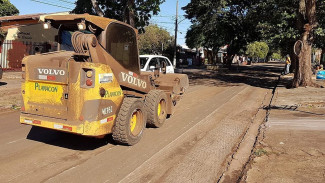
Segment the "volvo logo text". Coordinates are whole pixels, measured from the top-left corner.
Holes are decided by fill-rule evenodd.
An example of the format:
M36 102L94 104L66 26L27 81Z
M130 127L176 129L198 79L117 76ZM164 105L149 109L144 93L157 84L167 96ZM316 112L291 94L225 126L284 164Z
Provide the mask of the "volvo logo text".
M124 82L128 82L130 84L134 85L138 87L144 88L144 90L147 86L147 83L146 82L135 77L131 75L127 74L123 72L121 72L122 76L123 83Z
M63 70L49 69L41 69L39 68L38 70L39 74L50 75L54 75L58 76L59 75L63 76L65 75L65 71Z

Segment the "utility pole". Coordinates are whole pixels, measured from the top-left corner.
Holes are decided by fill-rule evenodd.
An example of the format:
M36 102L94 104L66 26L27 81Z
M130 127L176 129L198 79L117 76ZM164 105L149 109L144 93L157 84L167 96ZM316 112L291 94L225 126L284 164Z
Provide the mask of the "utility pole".
M176 67L176 63L177 47L177 40L178 24L178 0L177 0L176 7L176 13L175 28L175 37L174 52L174 56L173 63L175 69Z

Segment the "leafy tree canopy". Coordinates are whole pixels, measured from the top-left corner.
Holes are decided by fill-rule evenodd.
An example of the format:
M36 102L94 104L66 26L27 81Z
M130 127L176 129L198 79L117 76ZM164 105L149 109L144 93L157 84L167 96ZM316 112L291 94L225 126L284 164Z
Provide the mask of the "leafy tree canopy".
M253 22L256 22L256 29L259 33L259 36L269 44L272 50L276 50L280 48L281 52L286 55L291 53L293 49L293 45L296 40L300 39L301 35L303 31L303 25L298 20L299 16L301 16L299 9L300 0L262 0L257 2L251 7L248 15ZM321 18L325 16L325 1L318 1L316 7L316 17L318 17L318 22L317 27L313 30L314 42L316 47L321 47L321 48L325 46L325 20Z
M187 42L188 45L199 45L196 43L206 43L211 48L211 45L221 46L226 44L230 44L230 52L237 52L246 46L248 42L259 41L264 41L269 45L271 50L275 51L280 48L281 52L286 55L290 52L295 41L300 38L302 31L302 25L298 25L297 20L299 13L299 6L300 0L244 0L240 1L236 0L218 0L214 1L204 0L192 0L189 4L183 8L187 15L185 16L192 21L193 25L188 31ZM325 47L325 19L321 18L325 16L325 1L317 1L316 9L318 20L318 25L313 32L316 47ZM195 39L195 34L200 35L204 35L202 39Z
M185 39L186 45L190 48L198 48L204 46L205 37L202 32L201 29L200 25L196 24L193 24L187 32L186 35L186 41Z
M317 0L260 0L255 3L255 5L251 7L250 15L256 23L256 27L262 38L268 42L272 50L280 49L281 53L290 55L293 61L293 68L295 73L292 86L294 87L303 86L312 86L313 84L311 77L311 47L325 48L325 22L323 18L325 15L325 1ZM296 56L293 52L293 48L294 44L297 40L301 40L303 42L300 56Z
M0 0L0 17L5 16L10 16L19 14L19 10L12 4L11 4L9 0Z
M202 43L209 43L215 47L221 44L229 44L228 52L228 56L236 54L250 42L259 41L265 42L269 45L272 52L278 50L285 55L290 54L293 59L297 59L295 68L294 87L312 85L311 79L310 56L311 45L325 49L325 15L325 0L217 0L213 1L203 0L192 0L189 4L183 8L187 14L186 17L199 27L201 32L204 35ZM300 39L303 43L303 48L299 56L294 56L293 49L294 43ZM189 36L189 41L196 45L197 41ZM231 62L228 62L229 67Z
M145 26L149 25L149 21L152 15L157 15L160 10L159 5L166 0L113 0L115 1L109 0L97 0L96 2L103 13L104 17L115 19L128 23L133 26L132 20L134 23L134 27L139 29L141 32ZM96 15L96 11L91 2L95 0L77 0L75 9L71 12L80 14L85 13Z
M280 53L273 53L271 56L272 59L280 60L284 59L283 58Z
M166 50L169 46L171 46L173 42L173 38L169 33L169 32L164 29L161 28L156 25L151 25L146 27L145 28L145 33L139 35L139 44L140 54L155 54L162 53L162 50Z
M19 10L12 4L11 4L9 0L0 0L0 17L5 16L10 16L19 14ZM0 29L0 41L1 41L5 38L6 34L6 32L5 32Z
M186 17L192 21L193 25L188 32L187 37L187 42L190 46L195 45L201 44L205 47L212 48L215 52L222 46L229 45L228 52L230 55L235 53L246 46L248 42L254 41L255 37L251 36L249 35L256 35L254 27L250 19L247 18L249 8L252 4L252 1L248 0L244 0L240 1L236 0L218 0L214 1L206 0L192 0L187 6L183 7L186 13ZM200 35L200 39L193 38L196 34Z
M269 49L268 45L264 42L253 42L255 43L248 44L246 50L246 54L251 57L258 58L265 58L267 55L269 51Z

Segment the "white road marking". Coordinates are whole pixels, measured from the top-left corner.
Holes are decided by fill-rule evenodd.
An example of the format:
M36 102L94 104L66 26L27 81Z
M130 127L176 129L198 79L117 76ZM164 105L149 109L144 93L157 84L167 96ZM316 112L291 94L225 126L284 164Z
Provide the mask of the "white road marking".
M22 140L25 140L27 138L22 138L17 140L16 140L6 143L7 145L10 144L15 143Z

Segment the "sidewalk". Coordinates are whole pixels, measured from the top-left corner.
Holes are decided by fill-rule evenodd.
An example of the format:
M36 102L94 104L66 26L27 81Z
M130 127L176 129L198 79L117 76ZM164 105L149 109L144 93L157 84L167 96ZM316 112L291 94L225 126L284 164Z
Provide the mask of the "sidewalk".
M21 97L21 92L22 72L7 72L7 71L3 73L3 77L0 81L0 112L2 112L9 111L13 109L15 110L20 108L22 100Z
M283 85L285 80L283 77L276 91L272 104L269 119L261 131L256 148L254 150L254 157L249 166L246 177L246 182L250 183L261 182L271 183L276 182L294 183L301 182L325 182L325 92L324 88L308 88L286 89Z

